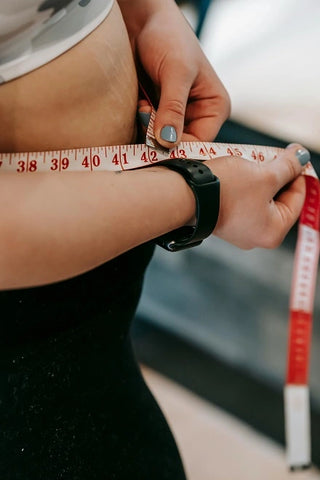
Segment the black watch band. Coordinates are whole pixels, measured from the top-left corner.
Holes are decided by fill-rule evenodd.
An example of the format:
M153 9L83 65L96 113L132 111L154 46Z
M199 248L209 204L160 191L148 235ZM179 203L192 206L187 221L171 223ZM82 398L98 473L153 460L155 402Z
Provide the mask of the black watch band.
M181 174L193 191L196 201L196 226L185 226L170 232L156 239L156 243L160 246L170 251L177 251L199 245L207 237L211 234L215 227L218 219L220 203L220 184L219 180L203 162L197 160L181 159L173 159L160 162L156 165L164 166Z

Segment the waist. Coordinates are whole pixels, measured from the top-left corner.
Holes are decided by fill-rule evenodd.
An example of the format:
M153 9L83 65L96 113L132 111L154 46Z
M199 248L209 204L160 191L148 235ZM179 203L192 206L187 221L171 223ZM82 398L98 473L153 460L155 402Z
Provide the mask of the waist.
M1 291L0 296L1 315L0 322L0 371L4 364L14 369L17 365L11 363L11 358L19 356L19 352L30 352L30 358L34 357L33 351L49 351L55 348L57 344L68 343L84 332L87 336L88 346L95 337L97 343L103 342L110 350L113 344L121 343L127 334L130 322L133 317L141 291L144 272L153 254L154 248L153 243L146 243L88 272L68 280L44 286L24 289Z

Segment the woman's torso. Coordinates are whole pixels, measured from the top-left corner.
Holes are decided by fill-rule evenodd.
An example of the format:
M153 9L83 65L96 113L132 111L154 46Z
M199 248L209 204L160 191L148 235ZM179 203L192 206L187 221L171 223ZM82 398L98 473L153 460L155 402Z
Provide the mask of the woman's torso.
M117 480L184 479L183 469L172 436L160 411L144 383L131 350L129 328L140 295L144 271L152 255L153 245L141 246L77 278L44 287L0 292L1 317L0 322L0 476L2 480L101 480L113 478ZM109 144L129 143L134 139L137 96L137 79L129 42L118 5L114 4L110 13L98 28L67 52L34 71L0 86L0 151L29 151Z

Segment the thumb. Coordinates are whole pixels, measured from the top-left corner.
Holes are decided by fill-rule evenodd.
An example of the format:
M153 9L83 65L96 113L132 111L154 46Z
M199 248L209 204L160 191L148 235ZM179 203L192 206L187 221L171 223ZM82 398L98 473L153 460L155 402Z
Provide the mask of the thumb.
M272 173L273 183L274 189L272 193L275 195L286 185L296 179L302 172L304 167L310 160L310 152L299 144L289 144L284 150L279 157L272 161L265 164L264 168L268 170Z
M172 148L180 142L184 127L185 113L188 99L193 80L191 72L187 72L183 69L167 64L162 76L161 85L161 93L155 121L154 131L156 139L161 145L167 148Z

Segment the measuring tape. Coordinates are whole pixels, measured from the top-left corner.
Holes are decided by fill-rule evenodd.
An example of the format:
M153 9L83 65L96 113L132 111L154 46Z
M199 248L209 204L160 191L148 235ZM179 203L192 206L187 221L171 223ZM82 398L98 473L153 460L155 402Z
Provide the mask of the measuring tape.
M319 252L320 182L310 162L303 171L306 178L306 200L300 218L294 264L294 270L290 303L288 364L286 385L284 390L287 454L288 465L293 469L303 468L311 464L310 418L308 378L311 338L312 317ZM179 158L206 160L224 156L242 157L255 162L265 162L273 160L282 152L281 148L260 146L201 142L183 142L173 149L165 150L155 144L153 135L147 135L147 144L137 144L73 149L54 151L0 154L0 172L15 172L19 174L28 174L40 172L92 171L115 171L136 169L168 159Z
M291 291L289 325L288 358L286 384L284 389L285 409L285 419L288 463L292 470L309 467L311 460L310 408L308 381L311 343L312 319L318 260L319 256L319 233L320 195L319 180L311 169L306 176L306 184L307 196L300 217Z

